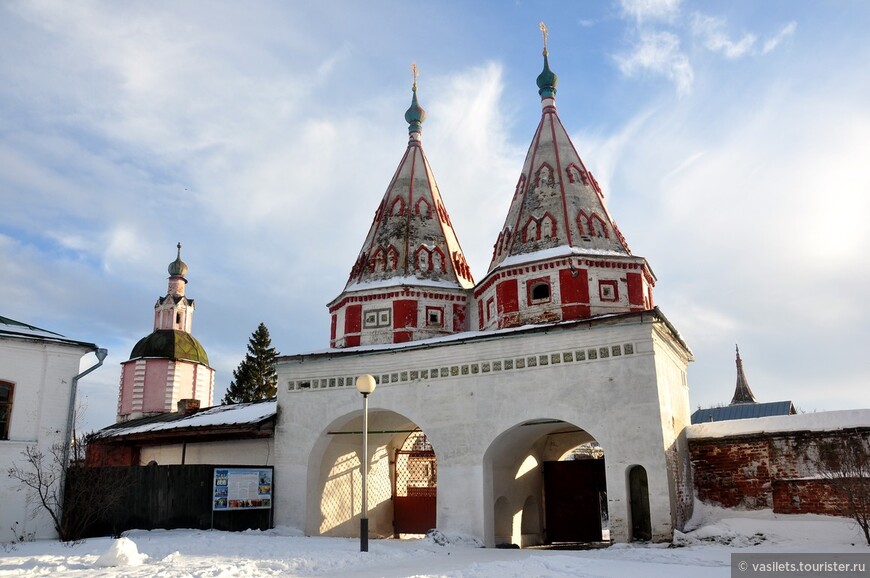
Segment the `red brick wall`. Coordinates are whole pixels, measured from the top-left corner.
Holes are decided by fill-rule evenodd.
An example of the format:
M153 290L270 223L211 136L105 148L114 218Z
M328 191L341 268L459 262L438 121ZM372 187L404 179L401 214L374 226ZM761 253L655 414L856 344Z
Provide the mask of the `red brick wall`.
M700 500L725 507L754 509L771 508L778 513L813 513L829 515L849 516L847 504L828 481L821 476L814 464L817 453L816 444L843 436L859 436L870 439L870 429L861 428L861 431L847 430L832 432L810 432L806 431L765 433L716 438L689 439L689 448L696 491Z
M767 508L772 507L771 478L769 469L770 457L767 440L760 438L722 438L718 439L690 440L689 445L696 490L701 501L715 503L725 507Z
M777 480L773 482L773 508L775 512L789 514L810 513L840 516L847 515L848 505L844 497L834 489L828 480L820 479L802 479L798 480Z
M85 466L90 467L119 466L128 466L139 465L139 449L127 446L91 441L86 447Z

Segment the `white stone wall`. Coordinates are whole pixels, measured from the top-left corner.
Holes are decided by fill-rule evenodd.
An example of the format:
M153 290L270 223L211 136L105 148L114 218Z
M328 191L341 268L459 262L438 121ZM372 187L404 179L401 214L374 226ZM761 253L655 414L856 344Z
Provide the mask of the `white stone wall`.
M47 454L52 445L70 439L67 423L73 377L79 373L80 359L89 350L82 346L68 345L32 340L0 338L0 380L11 382L15 385L9 440L0 440L0 537L0 542L14 540L13 526L17 535L33 534L36 538L52 538L56 536L50 517L40 509L34 518L26 500L32 496L26 491L18 491L20 484L6 475L6 471L13 463L24 464L22 453L29 445Z
M672 485L678 490L672 497L671 511L673 527L680 528L691 518L694 501L693 479L687 437L688 428L691 424L691 411L685 352L666 339L656 340L656 365L661 403L661 417L663 437L663 447L666 453ZM661 334L664 327L657 328Z
M688 423L688 404L682 409L674 404L673 381L661 381L662 367L675 366L685 372L689 352L660 361L664 341L674 341L668 332L658 331L652 316L633 316L624 324L541 328L530 332L506 332L440 346L417 344L380 351L286 358L278 364L280 413L276 431L276 523L299 527L311 534L320 534L327 513L323 508L324 470L332 467L341 443L350 459L354 445L338 432L352 431L361 411L361 397L353 387L353 378L365 372L378 376L380 384L370 399L370 430L384 429L384 424L406 423L420 427L432 442L438 461L438 529L475 535L495 544L494 509L504 485L511 486L514 501L534 492L535 481L527 488L512 487L507 476L530 456L540 458L542 451L521 424L536 420L559 420L588 432L604 448L612 537L617 541L628 540L627 468L643 464L648 476L654 540L670 539L675 517L673 506L678 492L669 468L665 447L680 423ZM675 418L670 433L663 433L663 419L673 410L686 412ZM385 531L369 516L374 535ZM370 441L370 453L373 457L382 447ZM350 536L355 522L343 520ZM517 512L526 500L509 505Z
M146 465L153 461L160 465L177 465L182 463L182 454L184 458L184 463L189 465L204 464L227 465L273 465L274 443L272 438L246 440L232 440L217 442L195 443L187 443L186 448L181 444L144 447L140 450L140 465Z

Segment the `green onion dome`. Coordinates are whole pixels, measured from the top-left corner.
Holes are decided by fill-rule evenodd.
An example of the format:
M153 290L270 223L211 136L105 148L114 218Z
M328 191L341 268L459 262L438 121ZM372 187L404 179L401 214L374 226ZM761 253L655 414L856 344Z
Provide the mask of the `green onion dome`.
M412 102L404 117L409 124L409 133L417 132L421 132L423 122L426 118L426 112L419 104L417 98L417 88L415 83L412 89L413 93Z
M157 330L139 341L132 350L130 359L145 358L163 358L177 360L190 360L208 366L209 364L207 355L202 345L189 333L178 330Z
M537 78L537 85L539 88L539 93L542 98L555 96L558 79L557 75L550 70L548 62L548 53L545 49L543 53L544 59L544 68Z

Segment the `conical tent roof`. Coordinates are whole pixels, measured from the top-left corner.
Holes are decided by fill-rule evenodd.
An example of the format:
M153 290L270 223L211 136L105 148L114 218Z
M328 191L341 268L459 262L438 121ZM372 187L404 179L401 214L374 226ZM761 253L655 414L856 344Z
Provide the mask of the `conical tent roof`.
M557 76L549 69L548 52L544 49L544 69L537 80L542 102L542 116L529 148L504 225L495 246L489 272L496 268L509 258L511 263L534 257L535 253L546 251L549 256L559 254L631 255L628 245L616 226L607 209L601 189L582 161L556 112L555 99Z
M735 392L730 404L731 405L753 403L759 403L750 389L744 372L742 360L739 353L739 348L736 348L736 358L737 376Z
M415 82L412 103L404 117L409 124L409 144L375 214L373 221L345 287L345 292L381 286L406 285L470 288L474 282L421 143L422 123L425 119L425 111L418 105Z

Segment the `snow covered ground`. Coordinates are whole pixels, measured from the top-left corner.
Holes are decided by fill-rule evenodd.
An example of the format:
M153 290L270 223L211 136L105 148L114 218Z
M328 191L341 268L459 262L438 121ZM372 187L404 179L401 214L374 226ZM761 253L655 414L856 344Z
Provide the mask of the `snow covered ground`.
M556 577L615 577L630 576L663 577L730 576L730 556L732 552L830 553L834 552L870 554L857 525L847 519L810 515L776 515L769 511L739 512L698 505L688 533L678 535L674 545L616 545L602 550L580 551L480 549L458 538L445 547L428 538L416 540L371 540L369 553L360 553L358 540L306 537L288 528L240 533L185 530L130 531L122 539L98 538L71 545L47 541L0 545L0 576L26 576L203 578L294 577L308 576L505 578Z

